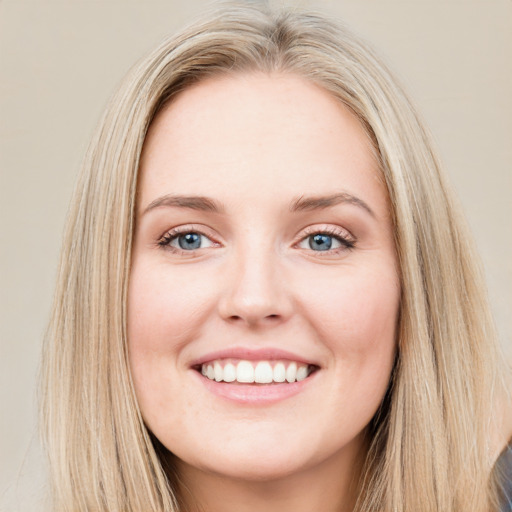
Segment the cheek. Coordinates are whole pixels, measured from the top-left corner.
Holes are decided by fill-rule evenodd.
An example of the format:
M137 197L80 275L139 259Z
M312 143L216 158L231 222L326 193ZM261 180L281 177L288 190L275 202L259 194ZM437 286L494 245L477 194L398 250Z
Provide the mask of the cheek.
M396 334L400 295L399 281L393 267L376 267L372 272L366 266L364 273L357 269L344 273L342 277L325 281L324 294L309 294L309 301L303 308L309 311L308 318L321 343L327 347L332 355L331 359L336 379L334 386L344 391L331 395L353 400L351 407L359 408L365 404L370 408L377 407L387 388L396 350Z
M209 304L208 295L208 287L201 281L187 279L186 273L172 272L165 268L136 262L132 268L128 300L128 335L129 345L132 352L155 352L163 355L172 353L188 340L193 339L196 331L201 326L200 317L206 313Z
M377 268L372 271L368 269L350 269L341 275L325 279L323 283L317 279L314 292L306 282L301 292L304 297L309 296L308 303L304 308L310 311L309 318L329 341L333 351L337 348L347 350L355 353L378 349L380 345L395 339L396 324L399 308L400 290L398 278L394 270Z
M142 257L132 263L128 296L127 331L130 367L138 401L143 415L148 424L153 425L170 402L169 391L175 388L179 379L175 378L180 372L178 355L182 346L195 335L195 330L200 323L198 319L203 302L197 290L182 282L177 274L171 275L166 268L154 263L147 265Z

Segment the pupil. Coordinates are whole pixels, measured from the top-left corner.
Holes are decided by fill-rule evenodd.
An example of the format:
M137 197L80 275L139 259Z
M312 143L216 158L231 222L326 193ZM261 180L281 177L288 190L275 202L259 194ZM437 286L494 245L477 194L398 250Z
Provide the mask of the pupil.
M180 236L178 240L180 248L187 250L194 249L199 249L201 242L200 235L196 233L187 233L187 234Z
M328 235L322 234L315 234L310 242L310 248L322 251L329 250L332 245L332 237Z

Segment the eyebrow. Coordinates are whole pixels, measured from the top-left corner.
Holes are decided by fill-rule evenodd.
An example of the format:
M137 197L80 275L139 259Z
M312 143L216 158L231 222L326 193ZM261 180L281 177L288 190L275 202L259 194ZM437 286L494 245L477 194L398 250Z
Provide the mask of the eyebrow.
M152 210L161 207L176 207L218 213L225 213L225 207L220 203L210 198L202 196L165 195L154 200L146 207L142 214L143 215Z
M289 207L289 212L310 211L325 209L340 204L349 204L358 206L375 218L375 214L368 204L361 199L351 194L345 192L341 192L326 196L306 196L302 195L292 201ZM158 198L151 202L145 209L142 214L143 215L154 209L162 207L175 207L224 214L226 210L225 206L221 203L211 198L203 196L194 196L174 195L170 194Z
M349 204L357 206L363 209L373 217L375 217L375 214L365 201L351 194L345 192L341 192L326 196L312 196L308 197L303 195L293 201L290 207L290 212L319 210L331 207L340 204Z

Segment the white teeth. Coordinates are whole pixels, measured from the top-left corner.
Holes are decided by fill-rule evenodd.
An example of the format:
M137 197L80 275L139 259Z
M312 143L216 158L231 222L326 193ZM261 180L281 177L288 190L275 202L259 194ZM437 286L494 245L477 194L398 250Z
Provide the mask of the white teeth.
M297 381L301 381L305 379L308 375L308 370L306 366L300 366L297 370L297 375L296 377Z
M297 367L296 363L291 363L288 367L286 371L286 378L287 382L291 383L295 381L297 372Z
M236 369L234 365L230 363L229 363L225 365L224 370L224 379L222 379L226 382L232 382L236 380L236 376L237 374Z
M246 361L240 361L237 366L237 381L243 383L254 383L254 369L250 362Z
M272 368L268 362L259 362L256 367L254 375L254 381L258 383L268 383L272 382L273 378L273 372Z
M214 376L216 381L218 382L223 380L223 371L222 367L219 362L215 362L214 365Z
M283 363L277 363L274 368L273 371L273 380L280 383L285 381L286 379L286 371L285 367Z
M298 364L294 362L287 363L279 361L272 366L271 362L267 361L252 362L245 360L238 361L238 365L228 361L216 360L201 366L201 371L202 375L209 379L219 382L223 381L229 383L233 382L246 383L269 384L273 382L278 383L286 382L291 383L306 379L310 373L310 366L303 364Z

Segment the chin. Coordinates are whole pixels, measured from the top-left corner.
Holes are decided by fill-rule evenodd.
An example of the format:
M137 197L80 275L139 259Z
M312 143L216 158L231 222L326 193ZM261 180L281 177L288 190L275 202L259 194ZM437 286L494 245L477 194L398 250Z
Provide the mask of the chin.
M178 470L198 471L219 477L250 482L277 481L293 475L298 475L314 468L322 466L328 460L342 460L344 451L351 452L354 447L350 440L337 446L322 442L321 438L316 439L304 432L303 436L295 436L289 432L287 436L279 435L265 431L265 435L253 436L244 435L234 438L220 440L209 446L203 445L201 451L174 452L178 458L177 462ZM342 446L346 444L347 451Z
M295 472L308 465L308 457L303 448L304 444L300 438L296 438L292 435L285 436L274 429L262 429L257 434L249 429L238 428L238 435L227 431L225 436L213 436L208 439L203 439L202 443L175 442L165 443L168 448L173 447L170 451L174 454L178 472L182 469L191 470L237 479L256 481L272 480L282 478Z
M201 464L197 463L194 464L195 468L203 472L234 480L241 480L249 482L255 482L276 481L301 472L307 468L307 463L294 457L295 460L284 460L280 457L276 457L275 454L258 454L257 456L253 453L251 457L238 457L234 456L221 460L210 460ZM182 464L185 462L181 461L177 464Z

